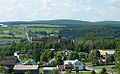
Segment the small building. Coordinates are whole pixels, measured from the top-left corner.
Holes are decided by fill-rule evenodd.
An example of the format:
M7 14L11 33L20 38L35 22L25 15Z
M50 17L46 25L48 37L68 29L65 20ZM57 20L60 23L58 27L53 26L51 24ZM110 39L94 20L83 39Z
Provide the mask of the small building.
M37 42L41 42L46 43L56 41L60 43L60 47L64 46L63 45L63 44L70 45L73 43L73 40L65 38L55 37L46 37L34 38L31 37L30 43L31 42L32 43Z
M7 31L3 31L3 34L9 34L11 32Z
M66 69L79 70L84 70L85 69L85 65L83 63L76 59L77 60L65 60L64 63L64 67L65 71Z
M23 74L27 71L31 72L29 73L32 74L38 74L39 73L39 69L38 65L15 65L13 69L14 70L14 74Z
M73 51L69 50L66 49L62 51L63 54L68 55Z
M0 24L0 28L1 27L5 24Z
M20 56L23 56L25 54L23 52L17 51L15 53L14 51L14 56L20 58Z
M9 73L13 72L13 68L15 64L19 62L19 60L15 57L12 57L8 58L0 58L0 66L4 67L3 68L2 74L3 73Z
M99 50L99 51L102 56L113 55L115 52L115 50Z
M7 28L9 26L5 25L0 26L3 28Z

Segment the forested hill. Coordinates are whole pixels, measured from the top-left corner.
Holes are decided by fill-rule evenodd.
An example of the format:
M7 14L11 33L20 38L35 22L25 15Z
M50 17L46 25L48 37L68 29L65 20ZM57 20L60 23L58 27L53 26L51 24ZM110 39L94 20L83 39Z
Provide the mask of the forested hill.
M44 24L57 25L71 26L85 25L120 25L120 21L105 21L95 22L85 21L77 20L63 19L59 19L57 20L43 20L29 21L12 21L4 22L0 22L0 24L4 24L13 25L28 24Z

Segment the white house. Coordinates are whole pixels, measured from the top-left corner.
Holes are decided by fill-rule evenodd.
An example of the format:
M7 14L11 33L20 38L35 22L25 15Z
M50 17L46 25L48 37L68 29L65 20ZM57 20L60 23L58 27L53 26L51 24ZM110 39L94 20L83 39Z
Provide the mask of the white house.
M7 28L9 26L5 25L2 25L2 28Z
M0 24L0 28L1 27L5 24Z
M18 57L19 58L21 57L19 56L25 55L21 52L19 51L15 51L17 52L14 52L14 56Z
M7 31L3 31L4 34L9 34L11 32Z
M77 60L65 60L64 63L64 69L68 69L77 70L84 70L85 69L85 65L83 63L76 59Z

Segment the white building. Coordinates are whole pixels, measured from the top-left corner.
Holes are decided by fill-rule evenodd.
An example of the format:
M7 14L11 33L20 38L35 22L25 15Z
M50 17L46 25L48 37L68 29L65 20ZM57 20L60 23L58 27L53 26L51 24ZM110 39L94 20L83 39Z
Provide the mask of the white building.
M18 57L19 58L21 57L19 56L25 55L21 52L19 51L15 51L17 52L14 52L14 56Z
M9 34L11 32L7 31L3 31L3 34Z
M0 27L4 25L5 24L0 24Z
M77 60L65 60L64 63L64 69L68 69L77 70L84 70L85 69L85 65L83 63L76 59Z
M5 25L2 25L2 28L7 28L9 26Z

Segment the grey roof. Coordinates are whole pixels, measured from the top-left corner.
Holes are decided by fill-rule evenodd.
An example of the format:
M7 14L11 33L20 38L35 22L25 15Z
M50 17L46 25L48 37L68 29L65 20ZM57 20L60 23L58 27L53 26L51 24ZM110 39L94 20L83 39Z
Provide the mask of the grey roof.
M106 54L114 54L116 52L113 50L108 50L107 49Z

